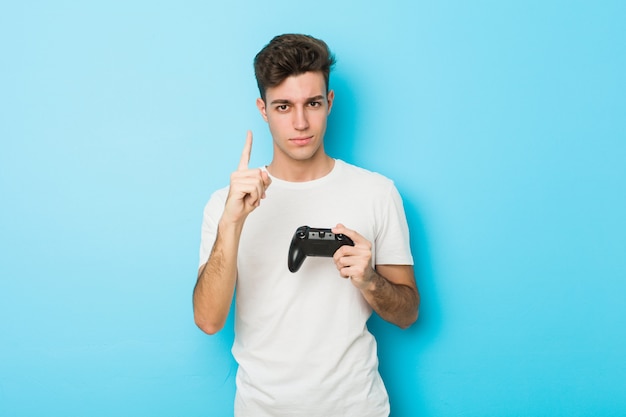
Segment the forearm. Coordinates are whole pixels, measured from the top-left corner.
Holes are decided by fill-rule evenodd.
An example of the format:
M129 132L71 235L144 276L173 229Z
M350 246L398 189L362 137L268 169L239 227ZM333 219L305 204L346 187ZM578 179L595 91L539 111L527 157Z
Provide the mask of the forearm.
M405 329L414 323L417 319L419 310L420 298L417 288L403 284L397 284L392 282L383 276L376 270L372 269L370 282L365 288L361 289L362 293L370 305L377 313L383 319Z
M260 169L248 169L248 165L252 146L252 133L248 131L246 141L239 165L237 170L231 174L231 179L228 193L220 221L218 225L216 238L208 261L200 268L196 285L193 294L194 317L197 325L208 334L214 334L222 328L227 318L233 298L237 276L237 261L239 242L244 223L248 215L259 206L271 181L268 173Z
M209 334L214 334L222 328L227 318L233 298L237 276L237 256L241 226L220 224L211 254L207 262L200 268L196 285L193 294L194 319L197 325L205 332Z

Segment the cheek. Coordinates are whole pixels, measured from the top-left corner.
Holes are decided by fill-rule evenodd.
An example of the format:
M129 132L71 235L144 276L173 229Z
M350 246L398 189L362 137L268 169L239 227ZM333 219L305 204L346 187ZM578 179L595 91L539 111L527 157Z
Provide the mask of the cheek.
M320 111L315 113L315 115L311 117L311 120L315 120L316 124L319 125L325 125L327 121L328 115L328 113L324 111Z
M274 118L272 118L268 120L268 125L270 132L274 135L279 134L283 129L281 124L280 121Z
M273 116L268 119L268 124L271 131L277 133L287 131L291 128L290 119L286 116L282 117L278 116Z
M324 117L320 117L315 120L315 125L318 130L323 132L324 131L325 131L327 124L327 120L326 116L322 116Z

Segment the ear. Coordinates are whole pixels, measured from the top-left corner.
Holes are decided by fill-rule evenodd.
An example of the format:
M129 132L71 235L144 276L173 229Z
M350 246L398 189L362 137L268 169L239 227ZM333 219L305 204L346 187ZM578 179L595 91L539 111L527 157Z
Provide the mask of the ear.
M268 120L266 110L266 106L264 100L261 98L257 98L256 103L257 107L259 110L261 114L261 115L266 122L268 122Z
M328 114L330 114L331 110L334 100L334 90L330 90L327 95L328 109Z

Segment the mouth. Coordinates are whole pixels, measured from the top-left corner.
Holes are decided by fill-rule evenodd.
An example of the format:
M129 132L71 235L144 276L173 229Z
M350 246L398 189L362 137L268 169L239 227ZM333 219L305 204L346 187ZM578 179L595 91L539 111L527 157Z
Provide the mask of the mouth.
M304 146L308 144L313 140L313 136L309 136L305 137L300 137L290 138L289 141L294 144L298 146Z

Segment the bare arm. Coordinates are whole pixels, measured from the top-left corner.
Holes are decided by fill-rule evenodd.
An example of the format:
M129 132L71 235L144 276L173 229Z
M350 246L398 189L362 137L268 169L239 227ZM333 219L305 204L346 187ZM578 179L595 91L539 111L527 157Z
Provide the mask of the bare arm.
M342 277L350 279L355 286L359 288L364 297L370 305L383 319L403 328L407 328L417 320L419 311L420 297L415 280L413 268L411 265L377 265L375 270L371 265L371 243L357 232L348 229L339 224L332 232L344 234L354 240L355 246L343 246L334 254L334 261Z
M234 226L228 227L218 226L217 236L208 261L199 269L197 282L193 294L194 319L197 326L208 334L215 334L222 328L227 318L234 293L237 274L237 256L241 227Z
M232 301L237 277L237 257L240 237L246 218L260 203L261 199L265 198L265 191L270 184L270 179L266 172L259 169L249 170L248 166L252 145L252 135L249 131L238 169L231 176L230 187L223 214L219 222L216 238L212 251L207 262L199 269L197 282L193 292L194 319L199 328L209 334L214 334L222 328L227 318Z
M377 265L375 270L370 268L370 272L371 276L365 281L369 281L368 285L360 290L368 302L377 313L385 320L395 324L402 328L407 328L417 320L419 312L420 296L415 282L413 268L411 265Z

